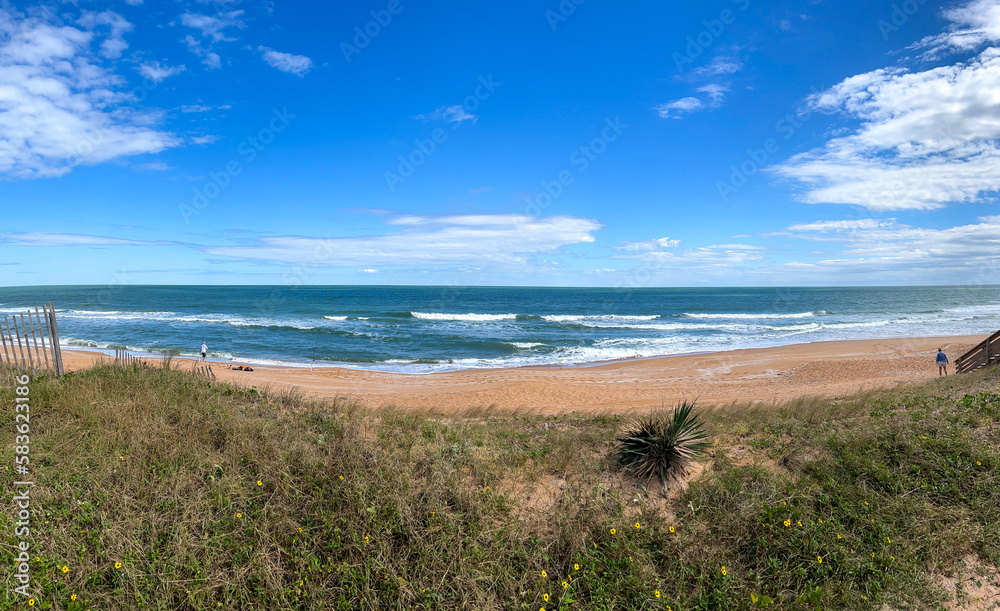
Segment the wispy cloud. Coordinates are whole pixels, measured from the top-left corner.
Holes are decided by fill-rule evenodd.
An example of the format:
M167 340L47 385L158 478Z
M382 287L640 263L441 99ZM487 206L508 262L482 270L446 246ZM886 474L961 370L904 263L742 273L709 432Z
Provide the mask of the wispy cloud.
M391 224L404 227L401 232L358 237L316 237L284 236L259 238L250 245L204 247L205 253L216 256L316 265L423 265L488 263L523 264L533 255L553 253L567 245L594 242L594 234L602 225L590 219L567 216L539 218L522 215L474 215L441 217L415 216L392 219Z
M658 105L654 109L661 118L679 118L680 115L702 109L706 105L701 100L695 97L687 97Z
M159 83L171 76L177 75L186 70L186 66L182 65L172 67L164 65L157 61L140 64L136 69L143 77L155 83Z
M96 164L120 157L157 152L180 143L174 135L154 129L155 116L128 108L126 95L116 90L122 81L93 51L92 44L99 42L100 55L105 57L121 51L115 40L116 34L127 30L115 17L92 14L90 25L110 25L105 34L81 26L65 25L44 13L28 17L0 6L0 96L3 100L4 112L0 112L0 176L19 178L53 177L65 174L77 165Z
M437 120L449 122L459 123L470 120L474 122L478 119L478 116L472 114L467 111L463 105L453 105L439 108L427 115L419 115L415 118L419 120Z
M258 49L262 54L263 58L268 65L281 71L302 77L313 67L313 63L311 59L302 55L295 55L274 50L264 46L259 46Z
M0 234L6 242L22 246L64 247L87 246L123 246L146 245L174 245L176 242L154 241L142 241L125 239L103 236L80 234L34 232L17 232L13 233Z
M241 20L244 10L220 11L216 16L187 12L183 13L180 17L181 24L185 27L196 30L200 33L201 37L197 38L189 34L183 39L192 53L201 58L204 65L211 69L221 68L221 57L214 49L214 45L221 42L232 42L238 39L226 32L231 29L241 29L245 27L245 23Z

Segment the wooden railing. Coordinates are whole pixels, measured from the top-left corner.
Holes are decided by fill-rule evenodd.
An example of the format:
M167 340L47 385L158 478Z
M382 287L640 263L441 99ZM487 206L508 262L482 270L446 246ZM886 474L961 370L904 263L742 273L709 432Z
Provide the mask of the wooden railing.
M960 373L970 372L990 365L994 365L1000 363L1000 331L994 334L960 357L955 361L956 371Z

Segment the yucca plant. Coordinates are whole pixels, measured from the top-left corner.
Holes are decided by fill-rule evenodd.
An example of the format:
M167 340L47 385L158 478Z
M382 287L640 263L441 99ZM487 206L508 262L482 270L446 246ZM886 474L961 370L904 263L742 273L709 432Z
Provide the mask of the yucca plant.
M689 464L696 458L706 452L711 446L697 414L691 413L695 403L689 404L685 401L674 409L669 418L654 414L635 420L623 437L618 438L617 462L628 472L640 478L659 477L663 486L667 486L667 481L685 473Z

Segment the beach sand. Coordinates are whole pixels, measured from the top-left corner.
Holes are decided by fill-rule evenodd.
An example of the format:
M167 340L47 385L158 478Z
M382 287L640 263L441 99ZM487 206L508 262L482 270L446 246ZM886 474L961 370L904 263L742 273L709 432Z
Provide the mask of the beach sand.
M394 406L446 412L489 406L504 410L526 410L549 414L569 412L623 412L675 405L678 401L697 399L700 405L718 405L736 402L771 402L807 396L842 396L860 391L930 380L937 376L933 353L941 346L953 361L986 336L835 341L806 343L770 348L746 349L704 354L627 360L588 366L470 370L425 374L405 374L361 371L331 367L308 368L255 366L253 372L230 371L224 363L210 363L219 380L277 390L297 388L311 398L349 397L368 407ZM68 370L83 369L110 357L94 352L66 350L63 358ZM174 359L175 366L186 369L194 367L195 359Z

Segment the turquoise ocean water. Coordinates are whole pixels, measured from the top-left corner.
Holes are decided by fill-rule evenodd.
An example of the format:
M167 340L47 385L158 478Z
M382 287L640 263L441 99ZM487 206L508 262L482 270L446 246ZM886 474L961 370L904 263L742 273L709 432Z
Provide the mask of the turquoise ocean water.
M300 366L340 366L416 373L450 369L589 363L626 357L668 355L826 340L972 334L985 334L1000 329L1000 286L857 288L660 288L636 289L333 286L299 287L257 286L76 286L58 287L0 288L0 316L48 301L56 303L62 342L68 347L100 348L123 345L138 353L196 355L204 340L213 360Z

